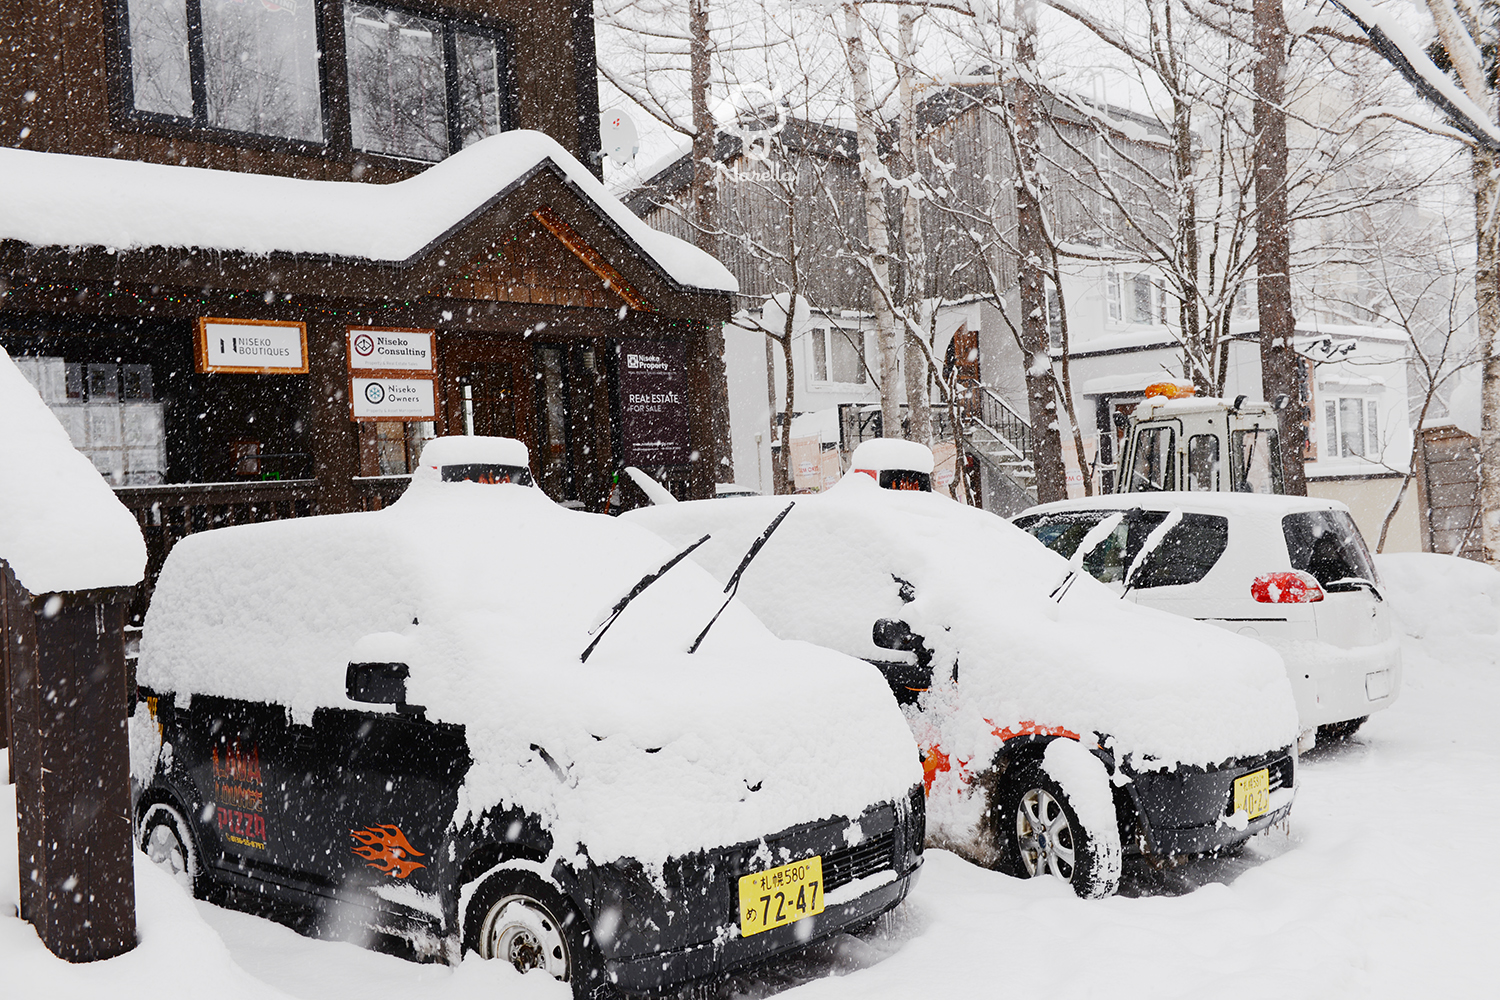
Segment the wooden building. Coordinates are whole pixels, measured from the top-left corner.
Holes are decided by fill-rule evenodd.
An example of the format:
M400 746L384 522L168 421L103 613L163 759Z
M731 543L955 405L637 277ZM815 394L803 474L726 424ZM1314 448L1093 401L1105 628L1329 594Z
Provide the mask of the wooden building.
M529 444L538 481L559 502L603 511L620 467L647 467L685 496L710 496L727 448L721 328L737 283L716 260L634 218L598 181L598 107L590 4L577 0L414 0L397 4L311 0L7 0L0 24L0 128L16 148L0 149L0 340L147 531L153 574L175 537L221 523L379 506L400 492L425 437L468 432L513 435ZM376 338L404 344L382 365L360 359Z

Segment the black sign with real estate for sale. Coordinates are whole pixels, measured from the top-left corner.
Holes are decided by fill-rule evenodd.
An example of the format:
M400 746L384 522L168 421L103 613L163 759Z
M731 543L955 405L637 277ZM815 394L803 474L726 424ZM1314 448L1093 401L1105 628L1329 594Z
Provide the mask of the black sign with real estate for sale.
M685 350L682 342L637 340L621 342L619 373L625 465L640 467L687 464L692 458L686 388Z

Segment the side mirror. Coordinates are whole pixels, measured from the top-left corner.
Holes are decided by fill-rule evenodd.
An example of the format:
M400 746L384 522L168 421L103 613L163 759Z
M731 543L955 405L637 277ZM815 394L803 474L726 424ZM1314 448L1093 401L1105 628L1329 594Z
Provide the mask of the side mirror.
M897 620L879 619L874 624L872 631L872 641L878 648L900 651L915 652L918 664L925 667L930 661L933 654L926 646L923 637L914 633L906 622Z
M425 710L420 706L408 705L406 701L406 681L409 675L409 666L404 663L380 662L350 662L346 672L346 695L351 701L374 704L393 704L397 711L404 714L420 714Z
M1130 422L1130 416L1122 412L1116 411L1112 414L1113 424L1116 430L1124 432L1129 430Z

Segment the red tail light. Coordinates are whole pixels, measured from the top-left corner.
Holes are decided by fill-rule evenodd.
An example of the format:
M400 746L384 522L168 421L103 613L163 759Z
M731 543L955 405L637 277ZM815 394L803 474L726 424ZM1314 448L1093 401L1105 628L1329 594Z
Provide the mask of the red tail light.
M1324 591L1311 574L1295 570L1265 574L1255 579L1250 588L1253 598L1260 603L1310 603L1324 601Z

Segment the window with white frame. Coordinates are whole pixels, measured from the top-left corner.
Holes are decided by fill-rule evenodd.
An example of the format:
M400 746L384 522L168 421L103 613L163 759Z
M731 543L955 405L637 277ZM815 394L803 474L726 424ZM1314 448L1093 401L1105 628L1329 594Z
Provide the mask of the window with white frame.
M1061 307L1057 287L1049 285L1046 291L1046 316L1049 345L1049 350L1062 350L1062 320Z
M1324 438L1328 457L1362 457L1377 460L1380 454L1380 447L1377 400L1368 397L1342 396L1324 400Z
M828 327L816 327L811 330L812 350L812 381L850 384L865 384L867 379L863 356L863 331L857 328L832 326Z
M1106 294L1109 320L1118 321L1123 321L1124 317L1122 298L1121 279L1119 272L1111 269L1106 273Z
M1151 324L1154 319L1155 312L1153 308L1155 290L1151 278L1144 274L1136 274L1133 279L1132 284L1133 296L1132 322L1143 324Z

